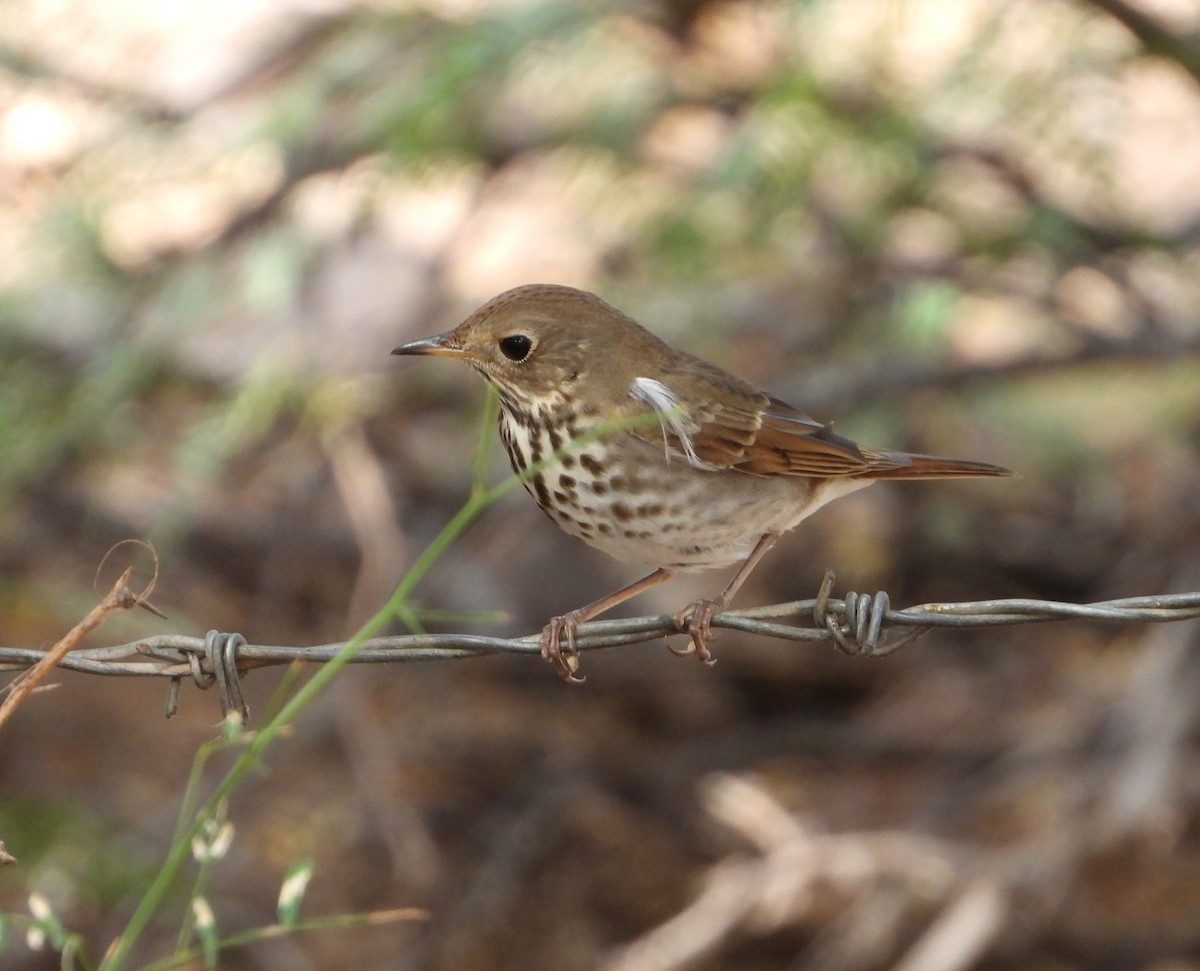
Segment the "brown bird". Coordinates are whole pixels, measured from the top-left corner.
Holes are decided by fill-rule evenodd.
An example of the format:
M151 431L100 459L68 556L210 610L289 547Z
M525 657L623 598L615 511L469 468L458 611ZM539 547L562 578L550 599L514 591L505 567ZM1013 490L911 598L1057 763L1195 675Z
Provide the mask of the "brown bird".
M595 295L565 286L537 284L518 287L491 299L450 332L398 346L392 354L449 356L469 363L496 388L500 400L499 431L515 473L525 475L524 486L559 528L620 560L655 566L651 574L590 604L550 620L541 635L541 653L566 680L577 681L576 627L580 624L682 571L741 564L719 597L695 601L675 615L675 624L692 638L688 650L710 664L711 623L782 534L823 505L878 480L1011 475L1008 470L989 464L862 447L716 366L673 348Z

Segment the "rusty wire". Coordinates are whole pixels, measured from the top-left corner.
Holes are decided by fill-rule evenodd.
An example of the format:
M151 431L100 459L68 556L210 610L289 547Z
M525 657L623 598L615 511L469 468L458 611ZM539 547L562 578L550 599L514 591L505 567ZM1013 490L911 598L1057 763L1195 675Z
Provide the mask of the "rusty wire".
M828 573L817 598L720 613L711 626L790 641L829 641L845 653L869 657L884 657L932 628L977 628L1066 620L1136 623L1177 621L1200 617L1200 592L1146 596L1082 604L1026 599L1005 599L950 603L927 603L894 611L885 592L868 597L851 592L842 600L830 598L833 576ZM210 631L205 638L167 633L116 646L74 650L60 661L59 668L107 676L152 676L172 679L167 708L168 718L177 708L180 684L185 677L203 689L217 684L223 712L246 714L239 676L254 668L298 662L324 663L346 648L345 642L311 646L279 646L248 644L241 635ZM365 640L351 659L352 664L446 660L496 654L540 654L539 636L505 637L453 633L384 636ZM584 623L578 629L576 644L581 652L650 641L679 633L671 614ZM46 655L40 650L0 647L0 671L27 669Z

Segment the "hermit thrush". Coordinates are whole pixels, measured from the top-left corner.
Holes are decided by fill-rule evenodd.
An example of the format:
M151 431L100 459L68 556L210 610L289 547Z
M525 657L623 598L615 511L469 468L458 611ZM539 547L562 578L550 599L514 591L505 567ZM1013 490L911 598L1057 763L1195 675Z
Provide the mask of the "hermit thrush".
M692 639L687 651L710 663L711 619L724 608L777 538L824 504L878 480L1009 475L1008 470L992 465L860 446L716 366L673 348L594 294L559 285L525 285L493 297L451 332L401 345L393 354L446 356L465 360L495 386L500 400L499 431L513 468L544 512L564 531L619 559L655 566L651 574L590 604L552 619L541 633L541 652L565 679L576 680L575 628L581 623L682 571L741 564L719 597L694 602L675 615L675 624Z

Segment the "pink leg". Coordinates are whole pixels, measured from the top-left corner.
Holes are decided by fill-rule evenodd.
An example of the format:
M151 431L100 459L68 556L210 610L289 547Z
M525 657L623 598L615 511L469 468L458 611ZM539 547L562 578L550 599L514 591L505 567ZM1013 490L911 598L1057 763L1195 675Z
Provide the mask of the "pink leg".
M780 538L781 533L768 533L763 535L720 595L714 599L699 599L674 615L674 621L679 630L690 635L691 643L688 648L681 650L670 649L679 656L695 655L706 664L713 664L714 660L707 644L716 637L711 630L711 621L714 616L727 608L738 590L761 560Z
M586 679L576 674L579 662L575 641L576 629L578 625L645 591L672 578L677 571L663 567L635 582L590 604L563 615L552 618L542 631L540 643L542 657L552 664L560 677L571 683L581 683Z

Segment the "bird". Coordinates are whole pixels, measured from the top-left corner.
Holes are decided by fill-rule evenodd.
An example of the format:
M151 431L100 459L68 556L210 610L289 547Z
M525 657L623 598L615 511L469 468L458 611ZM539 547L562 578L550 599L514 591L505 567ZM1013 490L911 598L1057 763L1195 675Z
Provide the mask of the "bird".
M454 358L471 366L497 390L499 434L513 469L544 513L562 530L617 559L654 567L646 576L588 604L550 619L540 634L540 652L564 680L578 682L577 626L682 572L738 565L719 595L694 601L673 616L676 628L691 638L687 648L670 650L712 663L712 617L728 608L735 594L782 535L827 503L880 480L1008 476L1011 471L988 463L864 447L720 367L673 347L594 293L558 284L526 284L495 295L449 332L401 344L391 354Z

